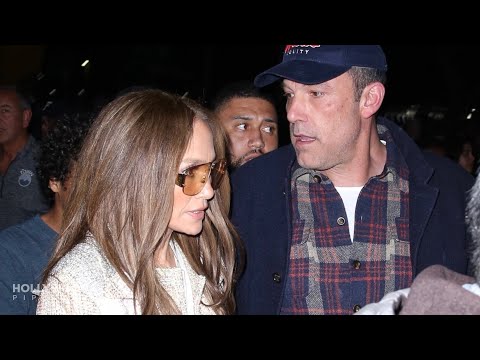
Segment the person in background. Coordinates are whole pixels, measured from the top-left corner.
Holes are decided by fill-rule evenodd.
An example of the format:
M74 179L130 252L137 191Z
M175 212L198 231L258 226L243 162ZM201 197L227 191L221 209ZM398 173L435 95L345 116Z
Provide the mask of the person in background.
M41 187L36 169L39 145L33 136L29 134L28 129L32 115L31 105L27 98L14 86L0 86L0 230L27 220L36 214L46 212L49 208L49 203Z
M464 221L466 194L473 184L473 177L460 169L450 161L421 151L411 138L395 124L376 115L384 101L387 64L385 54L379 45L286 45L283 62L255 77L255 85L262 87L280 80L284 92L292 145L284 147L238 169L232 175L232 220L245 244L246 267L237 289L238 314L353 314L366 304L380 300L386 293L408 287L417 274L430 265L441 264L462 273L467 273L467 239Z
M233 290L236 268L237 235L228 217L230 201L230 185L225 173L225 136L221 128L202 107L193 101L158 90L146 90L124 94L105 106L95 120L82 148L77 165L70 200L65 210L63 228L53 255L44 273L43 286L36 314L232 314L235 310Z
M72 111L75 107L73 105L69 105L69 101L65 100L58 99L50 103L47 103L40 111L40 134L42 139L46 139L50 130L54 128L57 121L66 115L64 114L72 113Z
M0 232L0 314L34 315L36 311L37 299L42 272L46 266L51 255L62 223L63 210L67 201L75 162L83 140L88 130L89 120L76 116L72 117L64 116L59 117L42 144L38 166L38 175L45 192L51 201L51 206L49 211L43 214L39 214L24 222L7 228Z
M422 140L421 144L419 146L425 151L433 153L439 156L443 157L447 156L447 148L445 136L441 135L435 135L431 134L429 135L424 137Z
M224 128L228 136L229 142L229 158L231 167L236 168L255 158L278 148L278 119L274 100L273 96L257 88L251 82L243 81L239 81L228 85L218 92L213 102L213 106L215 114Z
M447 156L456 162L470 174L475 174L475 153L473 147L473 140L466 136L456 136L451 138L447 145Z

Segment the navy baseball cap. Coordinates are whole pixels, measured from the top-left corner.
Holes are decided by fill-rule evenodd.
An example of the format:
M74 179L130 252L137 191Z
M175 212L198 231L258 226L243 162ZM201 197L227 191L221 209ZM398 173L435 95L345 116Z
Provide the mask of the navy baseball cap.
M281 79L288 79L302 84L311 85L321 83L332 79L346 72L353 66L372 68L384 71L387 71L387 64L385 55L382 49L379 45L287 45L285 49L282 62L257 76L254 81L255 86L259 87L263 87Z

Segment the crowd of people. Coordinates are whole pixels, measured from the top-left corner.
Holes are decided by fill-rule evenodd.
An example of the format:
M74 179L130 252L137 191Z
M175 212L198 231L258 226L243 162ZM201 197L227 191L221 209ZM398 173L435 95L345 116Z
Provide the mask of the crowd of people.
M254 80L230 83L213 97L210 109L195 100L158 89L137 87L119 92L112 100L87 116L65 112L43 115L41 141L28 132L33 110L26 96L16 86L0 87L0 314L223 314L315 315L380 314L480 314L480 179L475 184L473 142L466 138L451 151L451 159L421 148L402 128L378 114L386 95L387 58L379 45L286 45L282 62L257 75ZM276 83L283 91L291 143L279 144L279 105L268 89Z

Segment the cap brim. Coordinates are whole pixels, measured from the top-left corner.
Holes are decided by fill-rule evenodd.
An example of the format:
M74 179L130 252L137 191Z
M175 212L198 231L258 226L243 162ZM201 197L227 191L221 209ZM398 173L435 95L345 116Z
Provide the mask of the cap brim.
M263 87L271 84L281 79L286 79L303 84L310 85L321 83L332 79L342 74L350 69L350 67L336 66L328 64L324 64L312 61L300 60L292 60L281 63L262 73L255 77L254 84L257 87Z

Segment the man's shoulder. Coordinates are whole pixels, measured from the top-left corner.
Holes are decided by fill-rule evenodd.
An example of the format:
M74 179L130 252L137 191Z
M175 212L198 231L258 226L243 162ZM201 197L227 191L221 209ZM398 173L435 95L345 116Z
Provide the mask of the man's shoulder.
M41 145L39 141L32 135L30 134L27 142L23 148L20 153L19 159L23 159L36 160L39 155L41 151Z
M449 158L442 156L436 154L432 152L427 150L423 150L422 153L426 160L432 167L437 168L445 169L451 171L468 174L461 166L454 161Z
M386 118L381 117L376 121L380 124L387 127L390 132L397 147L407 163L410 172L414 174L414 178L418 180L425 181L433 174L434 181L439 182L437 184L450 183L453 178L458 179L457 183L468 188L473 185L474 178L463 169L455 162L445 157L442 157L427 151L422 151L409 135L399 126Z
M0 247L6 248L17 247L28 242L34 242L41 241L44 236L42 234L46 233L54 238L56 234L42 221L38 215L16 225L13 225L0 231Z
M449 158L443 157L427 151L423 151L423 155L426 161L434 170L434 176L438 177L443 180L447 181L451 184L452 179L455 179L457 184L463 184L469 189L473 185L474 181L474 177L466 171L458 164Z
M253 179L253 175L258 181L258 176L262 176L265 179L271 179L279 176L284 177L287 173L287 167L295 158L295 152L292 145L286 145L252 160L243 165L234 171L232 175L232 181L235 182L244 181L248 179Z
M43 221L38 217L34 217L22 223L5 229L0 232L0 267L11 267L14 262L16 266L23 266L28 268L43 267L46 263L53 249L57 235L52 229L48 231L43 227L49 227L45 224L39 224Z

